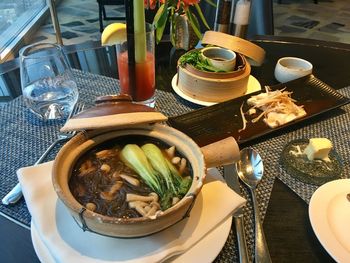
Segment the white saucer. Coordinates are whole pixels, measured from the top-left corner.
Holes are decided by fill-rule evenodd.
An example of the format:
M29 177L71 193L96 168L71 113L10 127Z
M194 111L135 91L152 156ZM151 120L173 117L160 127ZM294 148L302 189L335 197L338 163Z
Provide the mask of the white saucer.
M350 192L350 179L339 179L325 184L318 188L314 193L310 201L309 208L309 215L312 227L316 235L320 242L330 255L338 262L350 262L350 202L347 198L347 196Z
M203 215L201 211L207 211L204 206L204 202L197 201L191 211L191 217L180 222L170 228L156 234L159 238L144 237L136 239L123 239L101 236L87 231L83 232L77 225L72 218L69 212L60 200L53 196L47 207L52 205L51 209L55 211L54 216L49 216L44 225L41 226L45 234L41 234L33 220L31 224L31 231L33 246L41 262L55 262L60 258L66 258L69 256L72 261L79 263L94 262L102 263L131 262L141 259L145 256L145 262L150 260L149 256L162 254L163 247L167 247L168 251L164 258L170 257L171 262L211 262L215 259L222 249L226 241L230 231L232 223L232 217L230 216L211 231L203 236L200 240L194 239L200 234L202 229L198 227L197 222L204 220L194 219L196 214ZM194 238L191 247L183 252L177 244L177 240L168 240L180 231L183 231L183 235L190 235L186 241L191 244L191 238ZM218 170L214 168L208 169L208 179L223 180ZM173 250L168 248L174 242ZM207 196L213 193L207 192ZM214 206L208 206L211 210Z
M171 82L173 90L175 91L175 93L184 99L190 102L200 105L205 106L210 106L218 103L220 102L211 102L195 99L189 96L182 92L182 91L178 86L176 82L177 82L177 75L176 73L172 79L172 82ZM261 90L261 86L259 82L254 76L250 75L248 81L247 91L244 95L248 94Z
M177 263L196 262L201 262L203 263L208 262L213 262L222 249L225 244L232 225L232 217L230 217L215 229L209 233L201 240L195 245L184 253L176 257L170 258L167 262ZM31 221L31 236L33 245L36 253L39 259L43 263L54 263L56 262L51 254L41 239L35 225ZM113 263L115 261L108 261L109 263ZM81 262L84 262L83 255Z

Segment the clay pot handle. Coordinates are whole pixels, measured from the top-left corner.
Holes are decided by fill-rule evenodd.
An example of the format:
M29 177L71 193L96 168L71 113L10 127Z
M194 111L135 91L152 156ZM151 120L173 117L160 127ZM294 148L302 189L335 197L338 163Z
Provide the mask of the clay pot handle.
M201 148L201 150L204 156L207 168L208 167L215 167L223 165L230 164L236 162L240 159L240 152L239 147L236 141L233 137L229 137L214 143L205 146Z

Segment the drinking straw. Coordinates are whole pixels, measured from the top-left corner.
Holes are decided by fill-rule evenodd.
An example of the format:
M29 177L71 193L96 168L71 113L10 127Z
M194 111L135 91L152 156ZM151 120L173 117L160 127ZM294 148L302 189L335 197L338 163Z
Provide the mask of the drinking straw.
M136 81L135 60L135 49L134 28L134 5L133 0L125 0L125 10L126 18L127 36L127 40L128 60L128 64L129 86L129 91L132 98L134 101L136 98Z
M134 22L135 44L135 62L138 63L144 63L146 60L146 54L147 50L146 43L146 32L145 19L145 15L144 0L133 0L134 2Z

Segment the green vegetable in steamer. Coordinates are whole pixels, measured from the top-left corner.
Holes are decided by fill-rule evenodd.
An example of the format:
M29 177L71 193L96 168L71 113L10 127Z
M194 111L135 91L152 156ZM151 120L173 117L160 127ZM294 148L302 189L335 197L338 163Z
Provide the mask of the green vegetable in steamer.
M200 70L210 72L225 72L225 71L218 69L209 64L208 60L202 57L200 53L200 50L193 50L183 55L179 60L180 66L184 67L187 64L191 65L197 69Z

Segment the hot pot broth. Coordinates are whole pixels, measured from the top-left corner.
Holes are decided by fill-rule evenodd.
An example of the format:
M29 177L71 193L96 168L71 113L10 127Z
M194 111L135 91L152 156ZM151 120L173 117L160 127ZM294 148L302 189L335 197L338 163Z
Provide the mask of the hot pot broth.
M150 217L171 206L181 199L188 190L191 184L192 169L189 163L178 151L171 153L174 148L162 142L150 137L134 135L135 136L125 136L110 140L89 151L82 156L74 166L71 178L69 180L69 188L76 200L88 209L100 214L120 218L133 218L145 216ZM126 164L124 150L131 145L137 145L141 149L147 144L151 144L156 146L160 149L163 156L167 159L167 163L173 163L173 166L181 177L179 182L186 183L186 191L175 190L179 193L175 198L171 193L172 185L151 165L152 169L161 185L161 189L157 191L158 189L141 178L136 171ZM147 158L149 164L153 163Z

